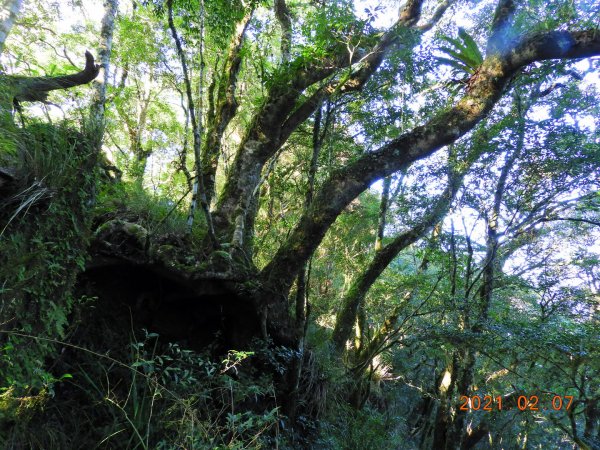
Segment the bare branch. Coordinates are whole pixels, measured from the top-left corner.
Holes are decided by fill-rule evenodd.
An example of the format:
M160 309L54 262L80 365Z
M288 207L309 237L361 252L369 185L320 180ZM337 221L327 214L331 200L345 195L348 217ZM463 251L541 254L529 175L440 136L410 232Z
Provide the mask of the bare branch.
M16 77L15 92L14 98L19 102L24 101L44 101L47 97L49 91L61 89L66 89L88 83L96 78L101 67L95 63L94 58L90 52L86 51L85 55L86 59L86 64L84 69L76 74L54 77Z
M443 16L446 11L456 0L446 0L437 7L429 21L422 25L415 27L422 31L427 31L433 28L439 21Z
M568 221L585 223L593 225L598 226L600 227L600 222L598 221L591 220L582 218L566 217L547 217L549 218L544 218L540 219L540 222L564 221Z

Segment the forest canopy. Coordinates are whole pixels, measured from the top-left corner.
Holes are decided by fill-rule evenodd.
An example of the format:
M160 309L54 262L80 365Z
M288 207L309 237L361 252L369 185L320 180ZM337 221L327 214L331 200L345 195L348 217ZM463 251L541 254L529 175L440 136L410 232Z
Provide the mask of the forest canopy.
M228 0L90 1L2 0L0 23L0 447L9 449L122 448L267 448L380 449L563 448L600 449L600 108L600 8L593 0Z

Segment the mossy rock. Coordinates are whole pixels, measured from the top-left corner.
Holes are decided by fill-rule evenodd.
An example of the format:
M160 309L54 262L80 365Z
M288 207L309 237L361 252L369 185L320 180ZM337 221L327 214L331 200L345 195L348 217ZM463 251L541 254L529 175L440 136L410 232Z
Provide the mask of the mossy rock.
M137 259L141 257L145 257L145 252L149 236L148 232L145 228L138 224L124 221L119 219L115 219L101 225L95 232L94 241L95 246L99 247L102 251L110 253L113 256L120 256Z
M168 267L175 267L179 264L177 264L179 256L179 250L176 246L167 244L163 244L158 247L152 251L152 256L157 260L163 264Z

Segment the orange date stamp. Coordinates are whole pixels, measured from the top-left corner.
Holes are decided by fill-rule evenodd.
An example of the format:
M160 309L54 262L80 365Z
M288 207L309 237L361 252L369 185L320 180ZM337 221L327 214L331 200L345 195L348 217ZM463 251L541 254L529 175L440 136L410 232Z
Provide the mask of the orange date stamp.
M460 403L459 410L468 412L477 411L508 411L512 410L527 411L568 411L571 407L574 396L570 395L555 395L541 402L539 395L521 395L516 397L516 401L506 402L502 396L480 395L461 395L459 399Z

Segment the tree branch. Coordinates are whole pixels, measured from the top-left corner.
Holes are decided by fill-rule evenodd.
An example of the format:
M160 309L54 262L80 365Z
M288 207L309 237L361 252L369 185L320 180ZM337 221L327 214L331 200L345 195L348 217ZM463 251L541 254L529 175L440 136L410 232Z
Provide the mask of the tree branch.
M487 57L495 53L502 53L511 43L510 37L512 25L512 21L514 14L516 5L514 0L499 0L495 12L491 27L491 31L486 50Z
M337 217L349 203L375 181L393 173L455 141L469 131L486 116L502 95L509 80L524 66L535 61L559 58L579 58L600 54L600 34L593 30L571 32L561 31L525 36L503 58L495 54L485 59L470 89L454 107L438 114L424 125L418 126L375 151L367 153L357 160L334 173L323 185L309 210L303 215L285 243L281 246L271 261L262 271L260 276L267 292L286 295L301 264L308 259L320 243L326 232Z
M352 285L348 290L342 302L342 306L336 320L336 324L332 335L332 339L337 350L341 352L347 340L351 338L352 332L359 307L373 284L400 252L420 239L444 217L457 193L462 183L463 176L451 172L447 187L437 200L432 209L412 228L400 234L376 253L367 268L355 278Z
M422 25L415 27L424 32L429 30L433 28L439 21L443 16L446 11L456 0L445 0L437 7L429 21Z
M53 77L14 77L15 84L14 99L19 102L26 101L44 101L47 97L49 91L61 89L66 89L88 83L96 78L101 67L95 63L94 58L90 52L86 51L85 55L86 59L86 64L84 69L76 74Z
M286 4L285 0L274 0L274 9L275 15L280 25L282 31L281 48L283 62L287 62L289 60L290 56L292 37L292 25L290 12Z
M591 220L582 218L564 217L550 217L548 218L544 218L540 219L540 222L564 221L569 221L585 223L593 225L598 226L600 227L600 222L598 221Z

